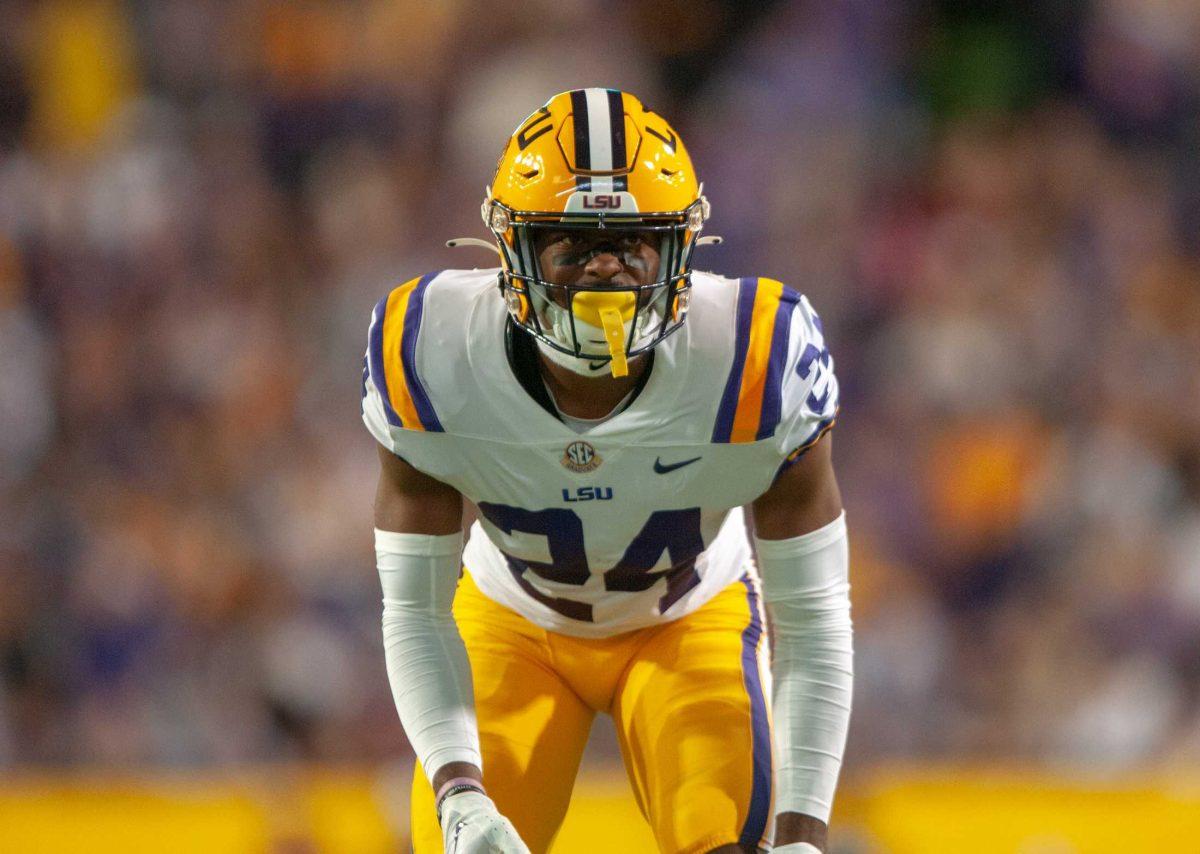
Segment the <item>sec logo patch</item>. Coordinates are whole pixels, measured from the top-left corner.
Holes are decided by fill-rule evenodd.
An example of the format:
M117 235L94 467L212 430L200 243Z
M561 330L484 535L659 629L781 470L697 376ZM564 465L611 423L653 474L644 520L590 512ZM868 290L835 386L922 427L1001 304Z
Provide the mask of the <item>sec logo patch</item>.
M582 441L576 441L566 447L561 462L563 466L577 473L584 473L593 471L602 464L603 459L589 443Z

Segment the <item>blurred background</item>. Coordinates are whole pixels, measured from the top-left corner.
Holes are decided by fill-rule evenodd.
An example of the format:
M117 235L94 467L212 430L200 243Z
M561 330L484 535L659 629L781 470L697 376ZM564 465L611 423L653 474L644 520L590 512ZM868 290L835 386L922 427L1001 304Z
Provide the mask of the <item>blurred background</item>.
M371 533L375 448L359 419L360 369L370 308L393 284L432 269L492 264L485 252L444 249L445 238L483 234L477 208L506 135L552 93L589 84L629 89L676 125L689 146L726 243L698 254L700 269L777 277L808 294L823 317L844 395L834 452L851 522L858 682L834 851L985 851L985 845L928 836L997 821L986 843L1009 851L1113 851L1086 835L1108 816L1133 821L1124 850L1196 850L1148 840L1164 826L1200 835L1200 234L1200 4L1186 0L1012 2L461 0L0 0L0 822L33 850L51 850L68 824L107 828L124 850L178 848L221 826L231 834L196 850L388 850L403 842L409 753L384 673ZM581 810L628 800L611 738L599 732L580 791ZM639 850L636 843L562 844L558 850Z

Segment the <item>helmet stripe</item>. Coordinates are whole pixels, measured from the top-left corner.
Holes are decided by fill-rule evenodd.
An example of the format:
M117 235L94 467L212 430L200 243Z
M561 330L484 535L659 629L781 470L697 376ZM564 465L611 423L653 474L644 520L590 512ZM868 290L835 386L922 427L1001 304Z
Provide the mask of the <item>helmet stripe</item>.
M624 95L618 90L589 88L570 92L574 129L576 188L584 192L609 193L628 190L628 179L626 175L616 176L602 174L625 169L627 157L625 130ZM577 174L586 171L594 174Z
M595 172L610 172L613 168L613 145L607 89L590 88L585 90L588 119L591 169ZM614 190L612 177L595 175L591 181L593 193L610 193Z
M591 170L591 154L589 134L589 120L585 90L573 90L570 94L572 105L572 110L574 133L574 167L578 170ZM585 191L590 189L590 177L577 174L576 179L577 188Z
M611 145L611 163L613 169L625 169L627 162L623 98L622 92L615 90L608 90L607 94ZM626 191L628 187L628 179L626 175L613 177L613 191Z

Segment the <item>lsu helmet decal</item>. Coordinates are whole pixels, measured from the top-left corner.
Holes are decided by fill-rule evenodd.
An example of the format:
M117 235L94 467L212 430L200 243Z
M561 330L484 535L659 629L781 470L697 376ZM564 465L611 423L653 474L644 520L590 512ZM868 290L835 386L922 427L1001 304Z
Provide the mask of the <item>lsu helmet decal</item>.
M684 145L672 127L628 92L591 88L559 93L527 118L509 138L482 207L483 220L497 241L502 262L500 287L513 320L558 353L592 362L607 361L614 376L625 375L628 358L647 351L683 325L690 297L690 259L710 210ZM611 230L614 245L633 235L656 240L660 261L654 281L639 286L558 285L547 280L538 261L540 236L572 230Z

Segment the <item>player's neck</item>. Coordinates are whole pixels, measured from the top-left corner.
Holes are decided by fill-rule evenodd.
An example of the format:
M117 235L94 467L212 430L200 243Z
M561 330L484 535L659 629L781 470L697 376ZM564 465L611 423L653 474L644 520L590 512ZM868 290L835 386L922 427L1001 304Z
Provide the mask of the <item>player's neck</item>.
M539 353L538 357L543 377L559 409L563 414L576 418L592 420L602 418L612 412L638 383L650 363L645 354L634 358L628 362L629 372L627 376L617 378L606 373L595 377L583 376L550 361Z

